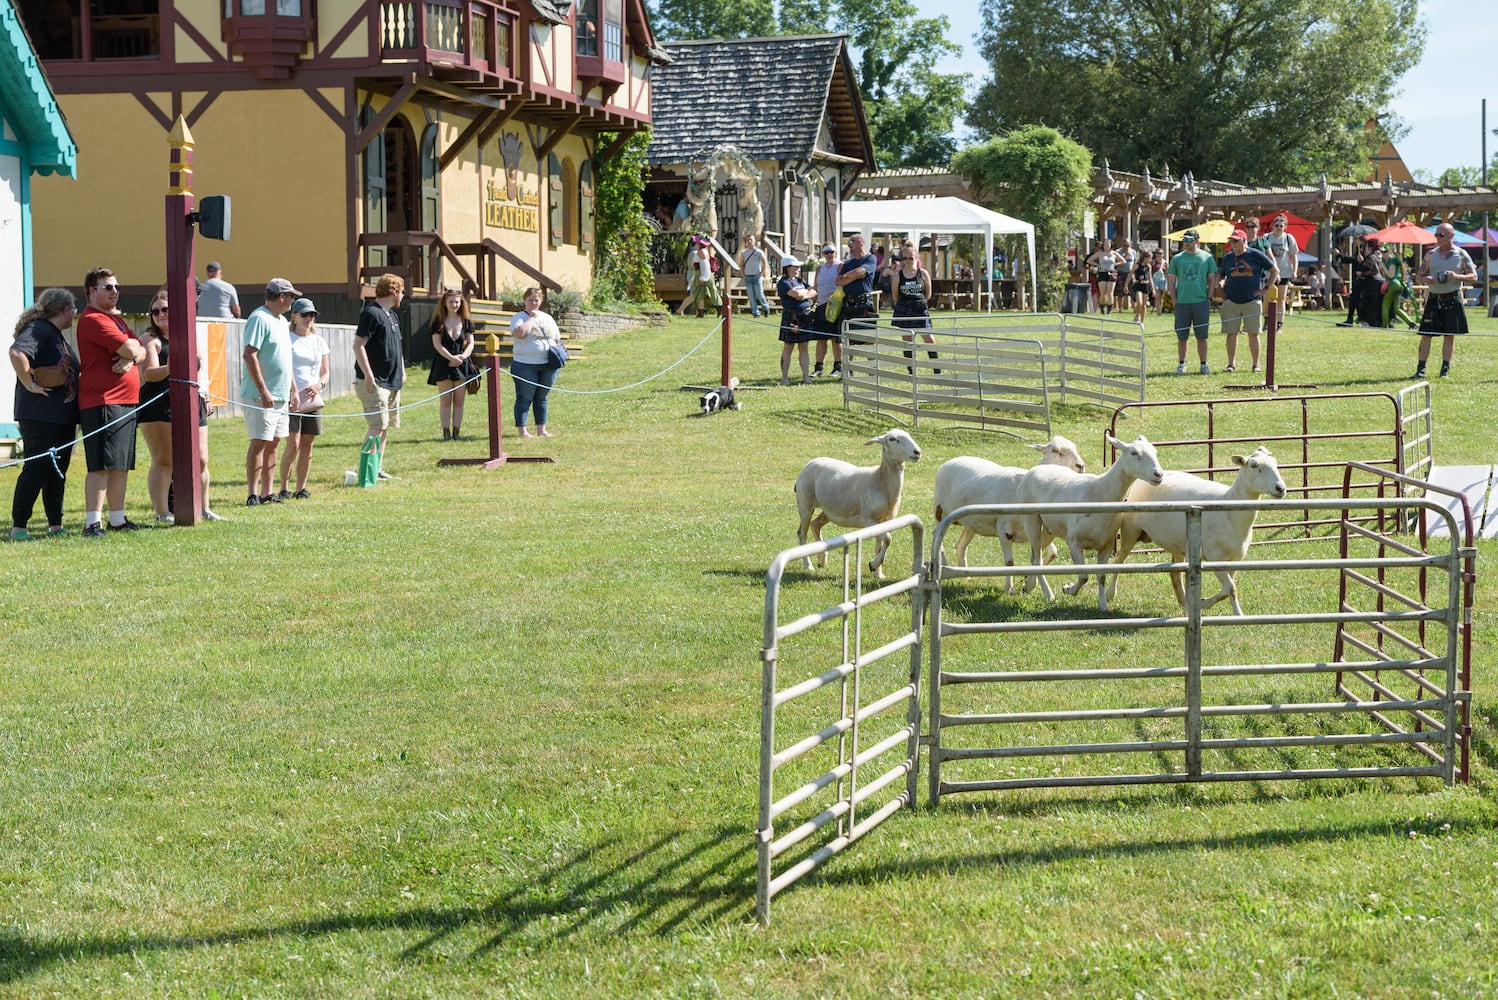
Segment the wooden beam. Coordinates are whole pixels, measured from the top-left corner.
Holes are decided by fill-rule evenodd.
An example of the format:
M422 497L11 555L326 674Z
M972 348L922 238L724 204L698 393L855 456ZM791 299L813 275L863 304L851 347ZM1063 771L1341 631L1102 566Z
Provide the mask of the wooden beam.
M601 165L611 159L639 130L626 130L620 132L613 142L604 150L595 154L592 159L596 164Z
M403 84L365 128L355 135L353 143L353 154L362 153L373 139L381 133L386 125L393 119L417 88L414 77L408 76Z
M556 147L572 130L578 122L582 120L582 115L577 115L563 126L556 128L536 152L538 160L552 152Z
M502 109L508 99L504 97L492 97L459 87L447 84L429 77L418 77L413 80L419 90L440 96L461 104L474 105L495 110Z
M507 109L493 119L480 134L477 141L480 146L487 144L500 129L515 117L524 105L523 101L516 99L511 101Z
M439 157L439 171L445 171L475 136L495 117L502 112L489 110L481 113L471 121Z

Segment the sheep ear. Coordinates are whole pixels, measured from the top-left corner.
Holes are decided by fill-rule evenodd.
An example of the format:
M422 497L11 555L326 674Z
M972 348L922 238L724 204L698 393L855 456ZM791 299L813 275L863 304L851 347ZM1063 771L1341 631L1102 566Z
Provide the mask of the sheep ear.
M1241 455L1231 455L1231 461L1236 465L1241 467L1246 463L1247 459Z
M1110 434L1105 434L1105 441L1114 447L1120 449L1124 449L1128 446L1124 442L1116 438Z
M877 437L872 438L865 442L865 446L870 445L881 444L885 441L886 437L884 434Z
M1046 452L1050 446L1049 443L1043 443L1041 444L1028 444L1029 447L1040 452Z

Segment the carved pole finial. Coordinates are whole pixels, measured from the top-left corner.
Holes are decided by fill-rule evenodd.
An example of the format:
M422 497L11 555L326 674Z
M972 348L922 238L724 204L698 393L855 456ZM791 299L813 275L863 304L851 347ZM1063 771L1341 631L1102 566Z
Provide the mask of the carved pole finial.
M194 141L184 118L179 115L168 136L169 151L169 195L192 194L192 169Z

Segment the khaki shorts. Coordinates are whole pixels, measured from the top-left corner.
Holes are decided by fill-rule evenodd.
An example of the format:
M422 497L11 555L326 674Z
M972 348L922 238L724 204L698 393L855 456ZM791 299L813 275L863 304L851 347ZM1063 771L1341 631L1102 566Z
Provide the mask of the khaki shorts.
M357 392L370 433L379 433L390 427L399 428L399 390L393 391L384 388L371 380L356 379L355 384Z
M285 403L280 404L284 409L268 410L260 408L260 400L251 401L245 400L243 412L248 436L251 440L264 441L277 441L285 438L288 432L289 416Z
M1258 335L1262 328L1263 307L1259 299L1242 304L1224 299L1220 306L1221 326L1223 334L1236 334L1241 331L1253 335Z

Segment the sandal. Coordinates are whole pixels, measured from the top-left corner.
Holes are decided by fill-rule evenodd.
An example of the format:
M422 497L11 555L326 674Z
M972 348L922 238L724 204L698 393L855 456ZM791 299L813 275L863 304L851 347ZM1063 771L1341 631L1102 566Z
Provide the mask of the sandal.
M1222 370L1226 373L1231 373L1236 371L1235 365L1229 364Z

